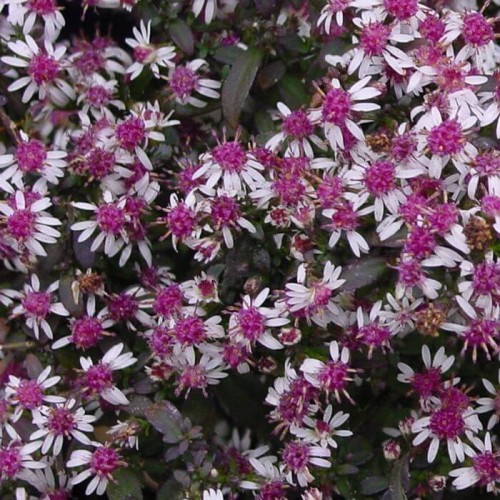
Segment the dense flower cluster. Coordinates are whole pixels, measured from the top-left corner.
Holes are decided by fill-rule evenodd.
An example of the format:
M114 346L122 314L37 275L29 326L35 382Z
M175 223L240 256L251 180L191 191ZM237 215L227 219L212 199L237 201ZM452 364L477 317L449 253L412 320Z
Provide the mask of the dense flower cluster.
M500 493L500 450L497 435L500 413L500 50L495 41L499 20L495 2L477 6L458 0L356 0L288 1L188 0L173 2L122 0L3 0L0 4L1 87L0 130L0 306L6 319L0 322L0 498L58 499L97 494L113 499L157 493L158 498L229 499L254 497L261 500L359 498L388 492L388 498L433 498L434 492L478 488L479 495Z

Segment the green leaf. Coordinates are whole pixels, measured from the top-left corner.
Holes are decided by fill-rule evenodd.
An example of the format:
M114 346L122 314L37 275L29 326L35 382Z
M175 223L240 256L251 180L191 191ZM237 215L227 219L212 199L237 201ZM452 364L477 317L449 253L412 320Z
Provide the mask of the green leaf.
M232 65L245 51L239 47L235 46L222 46L215 50L214 55L215 60L223 64L227 64Z
M192 55L194 51L194 47L195 43L192 31L191 30L187 23L180 19L178 19L169 26L169 33L171 37L174 42L184 53L188 55Z
M310 97L306 90L304 83L298 78L292 75L286 75L279 81L279 89L281 96L286 104L293 110L299 108L308 103Z
M136 473L128 468L120 468L113 473L114 480L109 483L106 491L107 495L110 500L141 500L143 499L141 484Z
M385 260L380 257L363 257L344 267L340 278L347 280L340 288L345 291L353 291L359 288L373 284L380 278L387 268Z
M372 495L378 493L387 489L389 485L389 483L387 479L381 476L373 476L367 478L362 481L360 485L361 489L361 493L365 495Z
M388 493L384 496L389 500L407 500L407 496L405 492L409 485L409 476L408 453L395 462L391 474L391 478Z
M181 441L183 437L183 433L182 426L183 418L181 414L174 405L167 401L161 401L148 407L144 412L146 418L155 428L157 430L164 435L164 440L169 443L177 443Z
M241 55L234 63L222 87L222 107L224 116L231 127L237 128L241 110L252 86L263 57L262 50L255 48L250 48Z
M257 77L257 82L260 87L265 90L271 87L275 84L285 75L286 71L286 65L281 61L275 61L260 70Z

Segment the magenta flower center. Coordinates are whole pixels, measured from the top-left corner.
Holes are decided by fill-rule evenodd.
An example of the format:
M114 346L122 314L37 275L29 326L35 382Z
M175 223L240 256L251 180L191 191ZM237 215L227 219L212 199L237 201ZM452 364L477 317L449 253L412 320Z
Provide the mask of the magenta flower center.
M65 408L53 408L48 419L48 428L53 434L63 436L69 436L72 431L76 428L76 424L75 419L71 411Z
M288 116L284 118L282 128L284 132L288 135L293 137L297 139L303 139L308 137L312 134L313 130L313 126L308 117L305 111L301 110L292 111Z
M111 369L107 365L101 363L92 366L91 365L84 375L84 384L89 392L96 393L98 394L104 390L112 386L113 378Z
M0 449L0 477L3 479L11 479L15 478L20 471L22 467L22 459L21 454L18 447L14 446Z
M51 298L50 293L46 292L29 292L22 301L22 305L28 314L37 318L41 318L42 319L46 317L50 311L51 303Z
M154 50L149 47L143 46L138 46L134 48L133 53L135 61L139 62L140 63L146 63L153 51Z
M445 120L440 124L431 129L428 136L427 141L428 146L431 153L440 156L453 155L458 153L463 150L463 145L465 141L460 124L455 120Z
M341 391L347 385L349 376L349 366L345 363L341 361L329 361L318 373L317 377L323 390L330 391Z
M37 408L42 405L44 396L43 389L36 381L23 379L17 388L16 392L16 396L18 400L19 404L23 409L32 410Z
M482 485L492 482L498 481L500 478L500 461L499 457L490 452L485 452L480 454L479 454L472 459L475 472L481 477L480 481Z
M393 164L389 162L380 161L371 166L367 169L363 180L369 193L376 197L380 197L395 189L396 186L395 181L395 168Z
M417 0L384 0L384 5L388 13L393 16L397 19L401 21L409 18L415 15L418 11L418 7Z
M189 237L195 228L196 220L194 212L188 208L185 204L180 204L171 209L166 217L167 224L174 237L181 239Z
M362 327L359 331L359 335L363 343L370 346L378 347L383 345L389 341L391 334L389 329L376 324L371 324Z
M413 389L417 392L420 397L425 398L430 396L436 393L440 389L441 385L441 373L439 369L435 368L429 368L426 372L420 373L416 373L413 377L411 382Z
M493 27L484 17L480 12L471 12L464 15L463 22L462 35L466 43L475 47L480 47L487 44L495 38Z
M125 224L125 211L114 204L110 203L111 204L104 205L98 208L97 213L97 221L100 229L105 233L117 236L123 228Z
M199 317L187 317L178 320L174 327L174 331L177 341L183 343L191 345L197 344L205 340L206 334L204 322Z
M217 146L212 149L212 157L215 163L216 163L220 166L222 170L229 172L234 172L238 173L242 171L246 162L246 153L242 146L237 141L232 141Z
M360 37L360 45L368 56L381 56L387 44L391 32L391 28L389 25L385 25L381 22L373 22L363 28Z
M103 333L102 325L99 319L91 317L85 316L75 320L72 326L71 340L77 348L83 349L87 349L94 346L102 339Z
M238 204L233 198L224 195L217 197L212 200L211 214L213 223L216 227L220 227L234 225L240 217L240 210Z
M306 443L293 442L289 442L285 447L283 451L282 457L283 461L289 469L295 472L300 472L304 470L307 466L310 456L310 452L309 447Z
M28 67L28 73L38 86L53 82L59 73L59 64L53 57L43 53L39 53L33 57Z
M87 157L89 173L96 179L101 179L112 172L115 165L115 156L113 152L109 151L99 148L93 148L89 153Z
M344 125L346 120L348 117L351 110L351 98L349 93L343 89L333 88L326 95L323 103L322 112L323 121L339 126Z
M495 294L500 296L500 263L490 262L482 262L475 266L472 283L475 292L481 295Z
M52 14L57 11L57 4L55 0L28 0L27 7L31 10L42 16Z
M119 124L116 128L116 136L121 146L128 151L132 151L142 143L146 134L144 121L138 117L132 117Z
M352 204L348 201L337 207L335 213L331 217L331 224L333 229L336 230L352 231L356 229L359 225L356 213L353 208Z
M431 417L429 426L431 431L441 440L451 439L454 440L464 432L465 426L463 419L460 413L453 409L441 409L434 412Z
M86 99L90 105L96 108L100 108L106 105L109 101L111 97L110 91L103 86L99 85L95 85L90 87L87 91L86 95Z
M7 220L7 230L12 237L19 240L25 239L33 236L35 229L36 213L32 212L28 209L24 209L22 210L17 210L10 215Z
M159 315L168 317L174 314L179 311L182 306L182 293L178 285L172 285L159 291L156 296L153 306L153 310Z
M172 73L169 80L171 89L174 94L182 100L190 96L196 89L198 83L199 77L194 71L187 67L178 65Z
M117 451L111 448L104 446L98 448L92 453L92 457L90 462L90 466L92 470L98 477L109 478L112 473L119 467L121 458Z
M250 341L256 341L265 331L265 317L254 307L250 307L245 309L241 309L238 313L238 320L239 328L245 337Z
M445 31L445 25L442 20L437 17L433 15L427 15L424 20L421 21L419 25L419 31L424 39L428 40L431 43L436 44L440 39L443 35Z
M47 154L45 146L39 141L34 139L18 145L15 152L15 156L20 169L25 172L38 172L43 169L45 160L47 159Z
M115 321L124 320L128 320L133 319L139 308L138 302L136 298L126 293L123 293L119 295L111 298L108 303L109 316Z

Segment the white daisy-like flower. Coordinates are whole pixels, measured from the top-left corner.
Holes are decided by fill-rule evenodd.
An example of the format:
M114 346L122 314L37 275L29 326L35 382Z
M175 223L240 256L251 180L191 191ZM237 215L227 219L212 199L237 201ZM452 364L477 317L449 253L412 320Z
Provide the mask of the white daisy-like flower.
M22 27L23 33L28 34L32 32L38 19L44 23L44 39L53 42L59 35L61 30L65 25L65 20L60 8L55 0L42 1L24 0L9 1L9 10L7 18L9 22L13 25Z
M218 0L193 0L192 5L192 10L195 16L198 17L201 15L202 11L204 11L204 23L208 24L212 21L217 14L218 10Z
M92 442L95 449L91 451L85 450L77 450L72 452L71 456L66 465L70 468L84 466L88 467L71 479L71 485L73 486L82 482L92 477L85 491L85 495L90 495L95 492L98 496L104 494L109 482L113 480L113 474L118 468L127 466L118 452L110 446L101 444L96 442Z
M125 227L129 217L125 210L126 202L126 197L116 201L110 191L106 191L103 195L103 204L99 205L85 202L74 202L73 206L81 210L92 211L95 215L95 219L91 220L74 223L70 228L75 231L82 231L78 238L78 242L83 242L90 238L97 229L99 233L92 243L91 251L96 251L104 242L104 252L107 256L112 257L117 254L128 240L128 236Z
M476 408L476 412L480 414L484 413L493 412L488 421L487 428L489 430L493 429L500 420L500 368L498 371L498 387L496 388L490 380L482 378L482 382L484 387L492 397L482 397L477 400L478 407Z
M350 368L350 350L346 347L340 347L337 341L332 341L329 345L330 360L324 362L313 358L307 358L302 364L300 369L304 374L305 379L313 386L332 394L339 403L344 396L353 404L353 401L346 389L347 385L354 380L353 376L357 370Z
M94 365L92 359L81 357L80 362L83 372L80 380L84 393L88 397L100 397L113 405L127 405L129 402L124 393L113 384L113 372L124 369L134 364L137 360L130 351L121 355L124 348L124 344L117 344L108 350L100 361Z
M48 459L45 456L41 461L47 464L46 468L26 471L23 475L23 480L24 480L38 490L41 496L36 498L39 500L51 500L51 498L59 496L63 498L70 497L71 491L70 480L64 470L57 470L57 477L52 470L55 461L55 457Z
M42 197L39 193L29 193L35 195L34 200L25 193L17 190L11 199L12 203L0 202L0 212L6 217L6 235L13 240L13 246L17 251L21 252L26 248L35 255L44 256L48 256L41 243L47 243L52 244L57 242L57 238L61 236L60 232L53 228L53 226L58 226L62 223L57 219L50 216L46 211L52 204L50 198L46 197Z
M291 313L303 313L309 318L317 324L324 325L330 322L336 322L335 317L340 315L340 310L333 298L334 291L344 284L345 280L339 278L343 269L339 266L335 267L329 260L324 265L323 272L323 276L321 280L310 279L308 285L304 284L306 281L306 268L304 264L300 264L297 275L297 283L287 283L285 286L285 296L284 301Z
M291 425L290 432L297 437L305 442L317 444L324 448L330 447L336 449L338 446L334 436L343 437L348 437L353 435L352 431L339 429L349 418L349 414L341 411L334 414L332 405L328 405L321 420L312 418L308 416L304 416L304 426Z
M414 40L414 35L403 33L398 23L384 24L380 11L374 10L365 10L361 12L361 17L355 17L352 21L360 31L359 39L355 37L357 44L350 54L351 58L348 68L348 74L356 73L362 78L367 75L381 73L386 64L398 74L404 75L407 69L413 67L414 63L411 58L403 51L395 46L394 43L406 43Z
M270 328L283 326L289 323L288 319L281 316L283 311L277 308L261 307L268 297L270 292L270 288L265 288L253 299L248 295L243 296L242 306L237 313L232 314L229 320L229 334L235 338L237 342L242 342L250 347L257 342L272 350L280 349L284 346L271 335Z
M185 65L179 65L169 71L168 79L171 92L176 102L182 105L188 104L197 108L202 108L206 106L206 102L198 98L193 94L199 94L204 97L212 99L217 99L221 96L217 90L222 86L221 82L212 79L204 78L199 74L201 70L208 66L208 62L200 58L186 63Z
M38 97L41 101L48 97L58 106L65 106L68 102L76 97L75 91L66 81L58 77L62 69L62 59L67 49L64 45L59 45L55 48L47 39L42 50L30 35L26 35L25 41L17 40L7 44L9 50L13 52L16 56L5 56L0 59L9 66L24 69L29 74L18 79L8 87L9 92L25 88L22 98L23 102L28 103L36 92Z
M42 447L42 441L36 441L23 445L21 441L14 440L0 447L0 460L2 464L6 464L0 469L0 480L4 481L18 479L24 479L29 473L31 469L42 469L48 466L46 462L34 460L31 455Z
M197 361L196 353L193 346L184 347L180 344L175 344L172 355L169 359L170 364L174 367L177 372L177 384L176 395L180 395L184 391L186 391L186 396L193 390L200 390L206 394L206 388L210 385L215 385L219 384L221 379L227 377L226 366L223 360L219 355L202 354Z
M396 334L407 334L415 329L415 325L414 316L417 309L423 304L424 300L421 298L411 300L407 297L403 297L399 300L395 298L392 294L387 293L386 297L388 304L384 304L384 309L380 311L379 315L389 326Z
M498 451L493 450L491 435L487 431L483 441L475 436L472 441L477 450L470 448L467 453L471 460L471 465L467 467L463 467L450 471L449 475L454 478L452 485L458 490L466 489L475 485L486 486L486 491L492 493L498 493L500 486L500 457Z
M203 491L203 500L224 500L223 492L219 489L216 490L211 488Z
M86 415L84 409L80 407L75 407L76 403L76 399L70 399L63 403L54 405L50 407L46 406L39 407L33 415L33 423L40 429L31 434L30 439L32 440L43 439L43 444L41 450L42 454L47 454L52 447L54 455L59 455L62 449L65 439L74 439L83 444L90 444L90 440L83 432L93 432L93 426L90 424L95 421L96 417L92 415Z
M5 387L5 396L7 401L16 408L14 413L13 420L16 421L20 418L24 410L33 412L39 408L45 403L65 403L65 398L61 396L49 395L44 393L50 388L54 386L61 380L61 376L55 376L49 377L52 369L49 365L39 375L36 380L24 379L11 375Z
M220 302L218 294L218 282L216 278L203 272L198 276L197 276L192 280L188 280L182 283L181 284L181 289L186 299L189 304L207 304L213 302L217 303Z
M368 85L371 81L371 77L364 77L347 90L343 89L339 79L332 79L330 83L330 89L324 96L323 102L320 108L312 110L310 114L310 118L313 123L323 123L324 133L334 151L344 148L344 134L347 129L358 141L364 141L365 137L362 128L353 120L358 113L374 111L380 109L379 105L373 103L361 102L380 95L380 90Z
M12 317L23 316L26 318L26 325L33 330L35 337L39 338L41 329L49 339L53 339L53 334L52 329L46 318L52 313L61 316L68 316L69 313L61 302L52 302L53 292L59 289L59 281L55 281L44 291L40 291L40 282L38 276L31 274L31 284L25 284L23 292L13 291L4 291L4 293L9 292L9 297L16 298L22 302L12 310Z
M310 472L309 467L313 466L326 468L330 468L331 464L328 459L331 455L330 449L310 444L304 441L290 441L284 447L282 454L282 460L285 467L286 477L287 481L293 486L295 477L300 486L305 487L314 480L314 476Z
M169 67L173 68L174 64L173 60L176 55L174 46L167 46L157 47L150 42L151 36L151 20L146 24L141 19L140 29L133 28L134 38L128 38L124 41L133 49L134 62L127 70L132 80L138 77L146 66L150 68L155 78L160 78L160 67Z
M193 179L206 178L206 181L199 188L203 193L208 193L221 181L224 190L240 193L245 191L244 185L252 190L265 183L265 179L260 172L265 168L250 154L248 154L243 146L237 139L233 141L226 141L214 147L211 151L200 156L201 165L193 176Z
M22 189L24 185L24 177L30 174L40 175L41 178L52 184L58 184L60 178L64 177L64 172L63 168L67 166L64 158L68 155L65 151L57 150L50 150L40 141L36 139L31 139L25 132L20 131L19 136L21 140L17 143L14 154L7 154L0 156L0 169L5 169L2 174L2 178L7 179L19 189Z
M114 79L107 79L97 73L93 73L89 79L84 82L84 87L79 93L77 99L77 104L82 106L81 110L79 114L83 121L83 116L87 117L89 113L97 120L106 118L112 123L115 119L115 115L111 109L125 111L125 105L121 100L114 98L118 91L118 82Z
M271 150L279 148L283 142L286 142L291 150L296 150L298 156L302 154L310 158L314 158L314 152L312 148L312 143L321 149L325 150L325 145L321 138L314 133L314 125L311 120L307 111L300 109L293 111L282 102L278 102L277 107L279 112L276 116L276 119L282 119L281 130L266 142L265 147Z
M471 408L464 409L444 406L446 407L439 407L432 412L430 416L424 416L415 421L412 426L412 432L417 434L412 443L415 447L430 439L427 455L428 462L432 463L435 459L438 453L440 445L446 443L448 454L452 464L456 463L457 460L461 462L465 461L465 452L470 447L461 440L464 434L470 441L473 437L473 435L482 429L482 425L475 411Z

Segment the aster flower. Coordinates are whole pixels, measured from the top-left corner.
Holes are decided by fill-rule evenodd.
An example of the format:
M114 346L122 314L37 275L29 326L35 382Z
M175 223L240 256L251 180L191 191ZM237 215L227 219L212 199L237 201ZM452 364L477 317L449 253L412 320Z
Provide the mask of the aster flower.
M37 409L33 416L33 423L40 429L31 434L30 439L32 440L43 439L43 444L41 450L42 454L47 454L52 447L55 457L60 454L65 439L74 439L83 444L89 444L92 442L83 432L93 432L93 426L90 424L95 421L96 417L92 415L86 415L84 409L80 407L75 407L76 403L76 399L68 399L67 401L50 407L44 406Z
M332 392L337 400L340 401L342 395L352 402L352 400L345 388L348 383L353 380L352 375L356 370L351 369L349 365L350 357L350 353L347 347L343 347L341 352L337 341L331 341L329 348L331 361L323 362L319 360L311 358L306 359L302 364L300 369L304 374L306 380L314 386L324 390L328 393Z
M418 394L422 408L424 409L428 408L427 401L430 397L438 395L443 387L442 375L448 371L453 365L455 360L455 356L446 356L444 347L440 347L432 359L429 347L424 345L421 352L425 367L425 371L416 373L408 364L400 362L397 366L402 373L397 376L398 381L411 384L414 391Z
M59 494L62 498L70 496L71 492L70 480L64 471L58 470L57 473L57 478L52 469L55 461L55 458L47 459L45 457L41 461L47 465L42 469L28 470L23 476L23 480L24 480L35 488L41 495L38 500L51 500L53 497L57 498Z
M117 254L128 239L124 224L130 219L125 210L126 200L125 198L115 201L112 194L107 190L103 195L103 203L99 205L83 202L74 202L73 206L81 210L91 211L95 213L96 218L92 220L74 223L70 228L75 231L82 231L78 238L78 242L83 242L90 238L96 230L100 231L94 240L91 247L91 251L96 251L104 242L104 253L111 257Z
M16 146L14 154L8 154L0 156L0 167L5 169L2 174L2 178L7 179L19 189L22 189L24 185L24 177L30 174L39 174L43 180L52 184L58 184L60 178L64 176L63 168L67 165L64 159L67 155L66 151L56 150L48 150L44 144L36 139L31 139L25 132L20 131L19 136L21 140Z
M311 279L307 286L304 284L306 280L306 268L302 263L299 267L297 279L298 283L287 283L285 286L285 296L284 301L291 313L299 316L303 315L310 319L317 324L324 326L330 322L337 322L335 317L340 315L340 310L333 298L334 290L338 289L346 281L343 279L339 279L342 271L342 267L336 267L328 260L324 265L323 272L323 276L321 280Z
M249 346L251 346L258 342L270 349L280 349L284 346L272 336L269 329L273 327L280 327L290 323L287 318L281 317L282 311L277 308L262 307L270 292L270 288L264 288L253 300L248 294L243 297L242 306L237 313L231 315L229 322L229 334L235 338L237 342L243 342Z
M65 403L65 397L46 394L46 391L57 384L61 380L61 376L49 376L53 367L48 366L39 374L36 380L23 379L11 374L5 387L5 396L8 402L15 407L14 420L18 420L21 416L24 410L33 412L41 407L44 402L51 403Z
M307 111L300 109L292 111L283 102L278 102L277 106L279 113L276 117L282 119L281 131L269 139L264 146L268 149L273 150L278 148L282 143L286 141L290 149L296 150L301 154L303 154L312 159L314 155L312 144L316 145L319 148L324 150L325 146L323 142L314 132L314 126Z
M28 34L32 32L38 19L44 23L44 39L53 42L59 35L61 30L65 25L65 20L57 4L56 0L16 0L9 2L9 6L8 21L14 25L22 27L23 33Z
M205 102L193 94L199 94L203 97L214 99L219 99L220 93L216 90L221 87L221 83L215 80L201 77L200 71L209 64L204 59L196 59L183 65L179 65L169 71L168 79L170 90L176 102L182 105L188 104L197 108L202 108L206 106Z
M493 449L491 435L487 432L483 441L475 436L472 441L476 449L470 448L467 453L471 461L471 465L467 467L463 467L450 471L449 475L454 478L453 483L457 490L462 490L470 487L474 485L486 486L486 491L495 494L499 491L500 483L500 457L498 452Z
M137 360L131 352L121 354L124 348L124 344L116 344L105 353L101 361L94 365L92 359L81 357L80 362L83 372L80 380L84 394L88 397L93 397L98 396L102 398L112 405L127 405L129 402L124 393L113 384L113 372L124 369L134 364Z
M182 291L186 299L189 304L200 304L217 303L219 302L218 289L218 282L216 278L203 272L198 276L194 277L194 279L185 281L181 284Z
M352 431L339 429L349 418L349 414L345 413L341 411L334 414L332 405L328 405L323 415L322 419L314 419L308 416L304 417L304 423L305 427L291 426L290 431L293 435L305 442L309 443L318 444L324 448L330 447L336 449L338 446L334 436L343 437L348 437L353 435Z
M351 54L351 60L348 67L348 73L352 74L357 71L361 78L381 71L386 63L395 73L403 74L409 68L413 67L413 62L409 56L402 50L394 46L391 42L396 43L406 43L413 40L414 36L410 34L403 34L397 23L393 24L384 24L378 11L365 10L361 13L361 17L354 18L352 22L358 27L360 31L358 44L353 50Z
M9 92L25 88L22 98L23 103L29 102L34 94L38 92L38 97L43 100L48 97L59 106L65 106L69 100L76 97L74 90L66 81L59 77L62 67L62 59L66 51L65 45L60 45L55 48L47 39L42 50L30 35L26 35L25 41L19 40L7 43L8 49L16 55L12 56L5 56L1 58L4 63L15 68L25 68L28 75L18 79L8 87Z
M427 462L432 463L435 459L439 450L440 445L446 443L448 454L452 464L456 463L457 460L462 463L465 459L465 455L469 448L461 439L463 435L467 436L469 440L473 438L474 434L482 429L482 425L472 407L465 409L455 408L441 407L436 409L428 416L421 417L412 424L412 432L417 434L411 443L415 446L419 445L429 439L430 441L427 453Z
M346 130L352 134L357 140L364 141L364 133L357 123L353 119L355 113L374 111L381 107L376 104L359 102L379 96L381 91L367 84L371 81L370 77L365 77L357 82L347 90L343 89L338 79L331 80L330 85L330 90L325 94L321 108L311 111L310 118L314 123L322 122L325 136L328 139L333 150L343 149L345 144L344 136Z
M168 46L157 47L150 42L151 34L151 20L146 24L141 19L140 30L135 27L133 29L134 38L128 38L124 41L133 49L134 58L134 62L127 70L132 81L141 74L145 66L149 66L155 78L160 78L160 67L174 67L173 60L176 56L174 47Z
M52 329L46 318L52 313L62 316L68 316L69 313L61 302L52 302L53 293L59 288L59 280L53 283L44 291L40 291L40 282L36 274L31 274L31 284L25 284L23 293L18 292L10 293L11 297L15 297L22 302L12 310L12 317L23 316L26 318L26 325L33 330L35 337L38 339L40 335L40 328L48 338L53 339L53 334Z
M52 346L53 349L58 349L66 346L72 344L79 349L85 350L95 346L103 337L111 335L106 330L114 324L113 319L106 319L103 309L96 316L96 299L94 294L89 296L85 309L85 313L79 317L70 319L70 326L71 334L63 337L54 342Z
M35 461L31 455L42 447L42 441L35 441L24 445L19 441L14 440L0 447L0 463L2 466L0 469L0 478L2 481L18 479L24 479L27 473L32 469L40 469L44 468L48 465L41 461Z
M5 232L8 237L12 239L16 249L21 252L26 249L35 255L42 256L46 256L47 254L41 243L47 243L52 244L57 242L57 238L61 235L59 231L55 230L52 226L58 226L62 224L58 219L50 216L46 211L52 204L49 198L43 197L38 193L29 193L20 191L16 191L11 199L11 203L0 203L0 212L5 216L6 224ZM34 200L28 195L33 194Z
M304 487L314 480L314 476L310 473L309 467L314 466L328 468L332 466L328 459L331 455L329 448L312 445L302 441L290 441L285 446L282 452L282 460L287 474L286 478L289 483L293 485L295 477L300 486Z
M484 388L494 397L482 397L477 400L478 407L476 408L476 412L480 414L484 413L493 412L488 421L487 428L489 430L493 429L500 420L500 410L499 406L500 396L500 368L498 374L498 388L496 388L490 380L483 378L482 381Z
M239 193L244 192L244 186L252 190L266 182L261 172L264 168L253 156L247 152L243 146L238 140L221 142L209 152L200 157L201 166L197 170L193 176L193 179L205 178L206 182L199 189L203 192L208 193L221 181L224 190Z
M114 79L105 79L101 74L93 73L91 78L84 82L84 86L80 91L77 98L77 104L82 107L79 115L83 122L88 119L89 114L97 120L105 118L113 122L114 116L114 111L121 111L125 110L125 104L120 100L114 97L118 94L118 81Z
M85 495L90 495L95 492L98 495L103 495L108 485L109 481L113 480L113 473L120 467L126 467L127 465L122 458L118 451L108 445L101 445L98 443L92 443L95 447L94 451L82 450L74 450L66 466L70 468L84 466L88 467L71 479L71 485L73 486L82 482L92 477L85 490Z
M218 9L218 0L193 0L192 5L192 10L195 16L199 17L204 10L204 21L207 25L212 21L217 13Z

